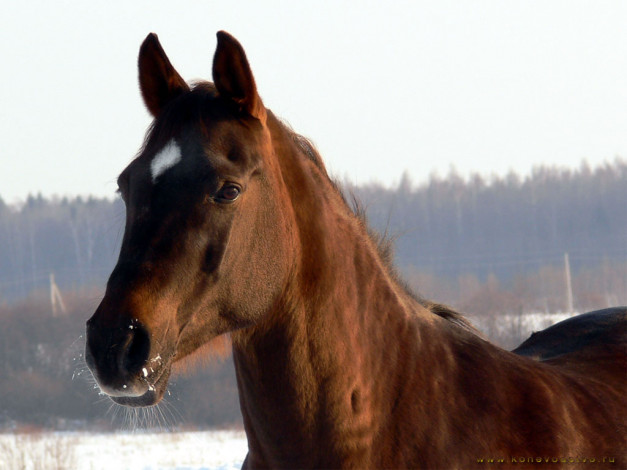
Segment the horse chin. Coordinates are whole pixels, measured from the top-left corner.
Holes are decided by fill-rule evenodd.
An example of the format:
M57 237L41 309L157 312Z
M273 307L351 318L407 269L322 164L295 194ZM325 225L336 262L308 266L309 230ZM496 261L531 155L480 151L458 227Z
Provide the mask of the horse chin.
M119 405L130 407L148 407L157 405L162 399L167 389L168 381L171 372L171 368L167 367L153 385L148 384L148 389L143 394L135 396L115 396L109 395L109 398L114 402Z
M110 396L111 400L117 404L128 407L149 407L158 404L162 397L163 393L159 394L155 391L150 390L138 397L116 397Z

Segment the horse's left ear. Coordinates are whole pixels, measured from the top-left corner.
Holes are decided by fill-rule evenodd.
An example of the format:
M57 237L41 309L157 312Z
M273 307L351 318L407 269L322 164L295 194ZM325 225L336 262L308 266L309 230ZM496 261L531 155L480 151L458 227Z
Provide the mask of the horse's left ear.
M240 43L228 33L221 31L217 33L218 41L213 63L213 77L215 85L220 95L237 103L243 111L262 122L266 121L266 110L258 93L253 75L244 51Z

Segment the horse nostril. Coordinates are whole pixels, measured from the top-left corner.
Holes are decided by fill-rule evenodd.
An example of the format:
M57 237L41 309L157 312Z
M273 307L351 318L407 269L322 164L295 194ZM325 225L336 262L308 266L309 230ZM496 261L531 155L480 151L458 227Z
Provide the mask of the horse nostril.
M129 331L129 335L124 346L120 351L120 355L118 359L118 366L121 372L124 372L130 376L137 374L145 364L148 358L150 350L150 340L147 331L139 325L135 325L133 329Z
M130 325L112 327L99 325L96 320L87 326L87 340L85 356L88 365L102 391L112 396L139 396L144 394L148 386L145 378L146 372L141 370L145 367L150 354L151 340L148 330L135 319Z

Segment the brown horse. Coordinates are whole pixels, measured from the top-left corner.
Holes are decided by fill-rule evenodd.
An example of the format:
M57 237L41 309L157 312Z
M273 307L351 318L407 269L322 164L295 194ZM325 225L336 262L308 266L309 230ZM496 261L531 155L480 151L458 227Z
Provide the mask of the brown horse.
M483 340L456 312L415 298L397 278L361 218L355 215L327 175L323 162L311 144L287 128L262 103L242 46L228 34L220 31L213 66L214 83L202 82L190 87L174 69L153 33L141 46L139 58L140 87L146 106L155 118L141 152L119 176L119 189L128 211L119 261L111 274L103 301L87 324L86 360L102 390L120 405L149 406L158 403L166 389L171 366L219 336L230 332L242 411L249 447L244 468L485 468L489 459L504 460L498 467L569 467L586 458L624 468L626 425L625 310L612 328L622 335L622 346L606 349L597 340L571 349L581 367L554 358L543 361L507 352ZM597 367L590 364L599 356L606 358Z

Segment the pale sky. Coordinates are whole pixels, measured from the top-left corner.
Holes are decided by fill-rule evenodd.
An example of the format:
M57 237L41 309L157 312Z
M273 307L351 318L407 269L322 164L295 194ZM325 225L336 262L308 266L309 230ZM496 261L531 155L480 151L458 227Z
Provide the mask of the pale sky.
M584 158L592 165L627 157L627 1L507 1L228 1L0 1L0 106L0 195L6 203L22 200L29 194L114 196L117 175L138 151L150 119L138 94L136 62L139 45L150 31L156 32L173 64L186 80L210 79L216 31L224 28L238 38L245 48L265 105L317 145L332 175L357 183L376 181L393 186L406 170L415 182L423 182L434 172L444 176L453 168L464 177L474 172L488 176L513 170L524 175L540 163L576 168Z

